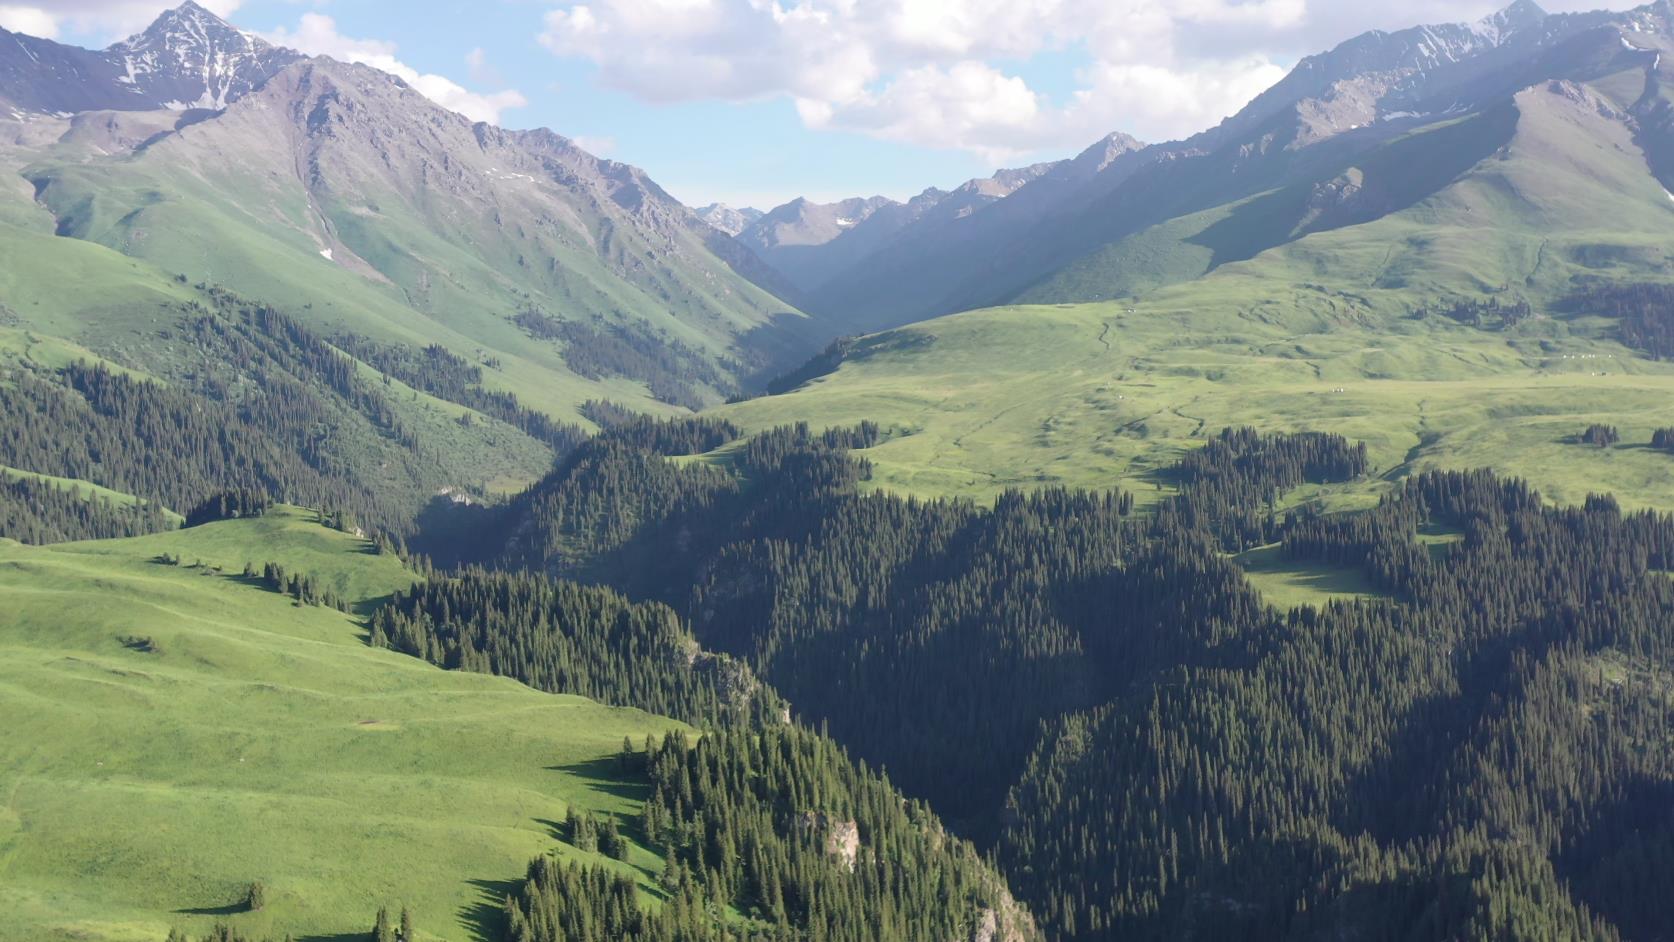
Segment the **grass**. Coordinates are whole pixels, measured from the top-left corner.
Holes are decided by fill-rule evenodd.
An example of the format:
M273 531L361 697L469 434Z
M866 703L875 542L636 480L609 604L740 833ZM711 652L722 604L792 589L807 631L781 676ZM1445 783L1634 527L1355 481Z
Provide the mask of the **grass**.
M432 180L418 162L388 157L389 140L344 135L320 146L316 180L300 179L291 150L261 144L292 133L287 110L254 95L251 102L127 156L101 157L68 143L40 150L22 171L34 185L32 197L68 239L43 239L121 258L127 268L216 284L278 307L326 334L344 330L387 342L442 345L474 362L491 361L484 382L562 420L583 421L575 409L585 399L606 398L663 412L643 383L622 380L590 381L568 369L560 344L530 338L511 318L529 308L584 322L596 316L642 326L707 352L719 364L738 353L738 340L788 308L708 253L699 235L677 229L653 234L626 224L621 209L582 186L543 179L510 180L503 162L530 158L486 151L467 129L444 121L428 122L416 149L451 147L448 184ZM88 322L95 333L110 329L106 318L92 318L78 305L58 312L18 310L30 327L62 334L77 321ZM330 68L341 92L374 112L387 106L378 87L346 66ZM94 272L98 280L125 277L126 269L106 265Z
M1433 523L1426 523L1420 527L1416 537L1417 542L1425 548L1433 561L1443 563L1451 556L1455 546L1464 540L1465 534L1461 531Z
M1630 446L1646 442L1674 400L1674 365L1642 359L1613 340L1612 323L1560 305L1579 279L1665 280L1663 248L1674 229L1674 209L1624 127L1542 86L1520 95L1504 146L1429 196L1369 223L1316 231L1194 279L1119 301L1005 306L953 315L864 339L840 369L789 394L746 401L715 411L752 431L802 419L817 427L874 420L898 433L866 455L875 465L874 487L913 495L988 498L1007 488L1055 484L1132 489L1141 503L1167 491L1159 472L1223 427L1245 424L1269 431L1320 430L1368 443L1375 479L1334 497L1361 506L1400 478L1431 468L1486 468L1527 479L1553 500L1572 503L1605 489L1631 507L1674 508L1674 460L1643 447L1583 450L1568 441L1593 421L1617 425ZM1447 299L1482 298L1529 299L1539 315L1507 331L1488 331L1413 312ZM1168 240L1141 241L1144 252L1162 252ZM1400 167L1386 160L1372 172L1391 174ZM1107 257L1107 273L1127 279Z
M1157 473L1225 426L1336 432L1368 444L1375 478L1347 497L1364 501L1394 481L1427 468L1487 468L1528 479L1552 499L1577 503L1592 491L1611 490L1628 506L1674 507L1674 460L1647 448L1586 449L1567 441L1593 421L1617 425L1629 446L1648 441L1674 399L1674 366L1639 359L1622 346L1549 318L1507 333L1487 332L1437 319L1297 330L1267 325L1218 306L1178 307L1155 302L1002 308L956 315L882 336L836 372L788 395L756 399L718 410L750 431L804 419L817 428L873 419L898 433L865 454L875 465L874 487L925 496L991 497L1005 488L1055 484L1132 489L1141 503L1159 494Z
M1329 566L1286 559L1279 543L1248 550L1233 557L1251 584L1269 605L1284 611L1303 606L1320 607L1333 600L1348 600L1386 597L1358 569Z
M394 559L370 554L364 541L316 526L303 511L283 509L267 517L132 539L36 548L0 540L0 714L8 718L0 747L0 940L160 940L172 926L200 933L221 919L253 932L327 938L365 930L379 904L412 906L423 938L484 938L503 894L531 857L547 851L578 853L556 842L553 829L571 803L602 813L632 814L642 798L632 784L615 780L612 759L623 739L669 729L673 722L576 698L543 694L501 678L439 670L412 658L366 646L359 623L332 610L301 606L234 576L246 559L272 560L321 577L364 603L411 580ZM245 886L258 879L266 885L268 905L257 914L236 911ZM661 864L653 853L637 847L631 860L643 880ZM179 568L152 561L163 552L184 557ZM227 571L190 567L197 558Z

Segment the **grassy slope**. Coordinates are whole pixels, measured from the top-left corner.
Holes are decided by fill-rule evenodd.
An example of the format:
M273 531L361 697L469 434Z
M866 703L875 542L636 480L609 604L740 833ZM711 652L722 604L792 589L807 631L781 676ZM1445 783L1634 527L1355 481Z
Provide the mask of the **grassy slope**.
M391 342L443 345L475 361L491 355L500 365L484 371L486 381L561 419L579 421L574 407L588 398L610 398L661 411L642 384L623 380L591 382L568 370L557 343L529 338L510 318L528 306L583 322L596 315L642 325L719 357L731 354L734 340L788 307L708 255L693 235L655 246L589 203L587 195L487 166L494 161L454 127L459 119L420 114L418 124L439 123L442 137L460 146L461 174L476 190L459 194L450 178L403 193L403 171L382 171L353 131L305 159L318 160L323 180L305 186L298 164L307 145L299 139L262 147L296 130L271 113L277 96L262 93L213 120L189 127L131 155L112 159L75 134L34 154L24 171L60 232L151 262L162 271L224 286L245 296L273 304L325 331L346 330ZM362 108L397 108L402 95L353 66L320 67ZM415 139L429 140L422 127L410 130ZM333 246L335 261L322 256L321 249Z
M1507 103L1473 115L1419 128L1345 162L1316 169L1309 180L1164 222L1094 251L1024 291L1014 300L1031 304L1130 297L1200 277L1219 266L1249 258L1311 232L1333 230L1412 206L1450 185L1460 175L1505 146L1516 130L1519 110Z
M1438 300L1501 291L1549 312L1578 276L1666 278L1664 247L1674 230L1674 209L1626 132L1587 104L1544 89L1518 97L1518 129L1505 147L1433 196L1377 222L1318 233L1133 302L996 308L943 318L871 339L835 373L789 395L753 400L718 412L752 429L804 418L817 426L873 419L903 432L870 452L879 486L918 494L988 496L1006 487L1050 483L1133 487L1142 502L1164 484L1152 475L1202 438L1226 425L1333 431L1368 442L1378 474L1393 478L1427 467L1488 467L1528 478L1551 497L1569 502L1606 488L1631 505L1674 507L1674 460L1645 448L1583 449L1565 441L1591 421L1616 423L1627 443L1644 442L1667 418L1674 391L1674 365L1645 361L1609 339L1609 325L1592 318L1539 317L1507 333L1483 331L1439 318L1412 320L1409 312Z
M306 204L291 194L241 194L244 198L274 213L277 219L260 221L202 181L182 171L145 176L134 166L124 166L116 181L92 166L60 170L52 190L63 221L77 237L51 239L47 251L67 251L66 246L107 247L136 270L185 273L192 280L226 286L246 297L272 303L328 334L344 330L387 342L421 346L437 342L475 361L479 350L491 351L503 362L499 370L485 370L485 381L565 420L576 421L575 404L600 394L596 386L567 371L556 351L530 341L512 325L473 306L444 316L426 315L403 303L396 288L379 284L323 258L301 227ZM46 332L81 336L100 344L115 327L105 308L65 303L62 310L17 308L29 325ZM113 265L90 267L96 283L122 287L129 273ZM40 283L24 275L19 288Z
M155 266L93 243L54 236L31 227L0 223L0 295L0 366L8 360L28 361L38 367L57 368L78 360L101 361L117 370L138 363L150 370L189 362L196 352L171 341L171 333L191 302L204 300L196 288L168 276ZM452 483L498 489L517 488L539 477L551 461L550 450L497 420L393 382L385 390L401 419L455 476ZM572 398L583 391L543 366L515 361L504 368L524 376L539 391L532 403L575 420ZM400 339L421 346L434 338L410 326ZM616 383L605 388L624 401L637 394ZM455 421L468 411L475 421L468 429ZM614 395L589 384L587 395ZM377 382L382 375L363 367L366 378ZM477 347L460 340L468 354ZM352 307L368 318L367 308Z
M561 820L568 803L625 814L637 807L633 790L609 780L610 757L624 739L671 727L669 721L576 698L544 695L498 677L441 671L413 659L365 646L355 620L332 611L302 606L231 576L251 557L313 573L361 600L386 593L410 581L393 558L369 555L360 541L313 525L303 511L287 511L259 521L236 521L138 539L36 548L0 542L0 707L8 732L0 742L0 939L161 939L171 925L203 929L219 918L256 930L323 938L364 929L378 904L410 904L426 937L469 939L531 856L556 846L549 822ZM220 915L253 879L266 883L270 905L258 914ZM160 654L125 648L128 635L152 638ZM180 554L188 565L176 568L150 561L161 552ZM199 559L228 567L228 576L188 566ZM654 870L660 861L638 849L633 863Z
M1234 558L1251 584L1268 604L1283 611L1303 606L1320 606L1330 601L1378 597L1382 595L1360 570L1286 560L1278 543L1245 551Z

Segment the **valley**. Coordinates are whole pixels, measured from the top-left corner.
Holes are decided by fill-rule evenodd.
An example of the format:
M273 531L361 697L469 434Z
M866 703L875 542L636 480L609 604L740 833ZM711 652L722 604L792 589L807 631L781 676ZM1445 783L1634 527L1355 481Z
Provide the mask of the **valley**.
M189 0L101 50L17 31L0 5L0 726L0 940L23 942L1112 942L1139 939L1659 940L1674 851L1674 225L1674 5L1551 14L1524 0L1472 22L1371 30L1287 63L1285 77L1181 140L1146 142L1114 128L1080 151L889 196L804 196L764 208L685 204L600 137L506 128L452 111L430 77L287 48Z

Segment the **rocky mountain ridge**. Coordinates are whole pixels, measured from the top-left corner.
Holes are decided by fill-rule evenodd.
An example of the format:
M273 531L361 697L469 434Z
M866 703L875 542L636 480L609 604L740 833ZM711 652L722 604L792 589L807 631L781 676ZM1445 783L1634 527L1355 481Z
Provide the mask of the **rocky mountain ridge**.
M232 25L191 0L165 12L145 30L102 51L88 50L0 29L0 100L14 112L65 115L93 110L147 111L222 108L257 88L284 67L303 58L300 53L271 44Z
M1122 241L1164 224L1292 186L1311 187L1345 174L1359 160L1418 128L1442 125L1509 101L1517 92L1547 80L1591 80L1612 72L1651 70L1653 80L1627 79L1639 101L1626 103L1653 168L1674 167L1673 138L1655 77L1674 31L1674 5L1662 0L1625 12L1548 14L1531 0L1520 0L1478 22L1368 32L1300 61L1285 78L1215 127L1181 141L1144 145L1124 135L1111 135L1069 161L1059 162L1005 196L956 219L931 219L901 228L863 252L839 252L840 239L828 243L822 281L808 288L806 305L817 314L850 318L857 333L896 326L938 315L1017 300L1068 301L1096 299L1128 282L1100 276L1097 270L1123 270ZM1213 253L1212 265L1231 261L1308 230L1275 228L1276 235L1237 239L1235 251ZM1201 267L1179 267L1181 277L1203 273ZM1440 167L1461 155L1438 155ZM1359 204L1363 210L1380 204L1370 197ZM819 262L799 257L802 267L819 267ZM1156 238L1143 251L1159 251ZM1363 213L1328 217L1362 219ZM1073 279L1061 274L1079 266Z

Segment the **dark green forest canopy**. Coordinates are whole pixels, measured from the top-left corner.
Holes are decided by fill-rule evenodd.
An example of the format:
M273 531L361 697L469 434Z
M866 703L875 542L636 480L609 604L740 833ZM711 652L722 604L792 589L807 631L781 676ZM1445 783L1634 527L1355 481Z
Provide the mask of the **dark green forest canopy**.
M1522 484L1485 473L1425 473L1404 481L1375 510L1327 516L1285 500L1296 487L1346 482L1367 473L1365 448L1335 436L1223 431L1166 474L1176 493L1142 515L1121 491L1012 491L990 506L860 493L870 468L848 451L881 442L884 430L781 428L743 441L727 422L637 420L599 406L607 430L568 449L549 476L502 507L462 509L478 541L458 544L457 567L398 594L370 618L370 640L448 667L504 674L541 688L670 714L712 729L696 743L633 745L621 761L640 764L653 795L636 820L598 822L599 834L631 834L664 855L662 906L641 910L618 875L538 861L506 909L508 939L963 938L992 921L1065 939L1590 937L1655 939L1674 849L1670 636L1674 594L1674 521L1599 497L1578 508L1552 508ZM38 541L117 536L174 526L160 507L188 508L193 523L262 513L272 498L310 503L383 532L410 533L428 471L419 459L396 489L374 486L336 436L372 435L395 453L423 457L381 392L329 345L277 340L287 322L252 314L204 318L198 335L291 399L264 398L205 374L197 387L162 386L95 366L12 370L0 386L0 463L117 488L140 499L123 503L27 477L7 482L5 534ZM1248 583L1230 555L1273 543L1289 565L1355 570L1384 597L1275 612ZM302 603L340 605L307 576L270 567L250 576ZM441 360L430 388L469 399L471 371ZM992 857L1018 903L971 846L946 834L941 819ZM23 418L42 413L70 434L47 434Z
M0 366L0 466L96 484L187 514L223 493L240 490L289 503L346 512L367 528L400 537L414 534L420 513L436 494L456 484L457 456L443 456L441 419L431 415L423 428L408 421L390 376L438 398L504 422L506 431L546 454L566 453L586 437L583 431L526 409L508 394L483 390L480 370L438 347L414 352L341 336L342 350L279 311L213 291L214 309L190 304L171 341L191 354L170 361L167 384L82 361L55 370L20 361ZM34 542L127 532L134 526L111 519L93 527L69 522L63 505L7 499L4 512L14 519L0 534ZM365 363L383 372L385 381L374 380ZM112 518L113 513L95 508L82 512Z
M1340 439L1228 431L1175 470L1180 495L1143 518L1123 495L1052 491L1006 495L992 508L855 493L866 468L806 429L784 429L735 454L730 467L675 468L645 450L605 439L512 505L515 564L603 581L681 611L703 647L737 657L811 721L987 847L1050 933L1067 938L1312 937L1346 931L1387 938L1530 937L1654 938L1659 888L1674 857L1674 770L1669 767L1669 618L1674 602L1674 520L1648 512L1625 516L1606 498L1575 509L1550 508L1523 485L1484 474L1430 473L1411 479L1374 511L1334 516L1274 509L1286 489L1363 474L1364 451ZM1293 564L1356 567L1389 598L1278 612L1264 605L1226 553L1276 538ZM1447 544L1422 543L1419 530L1457 533Z

